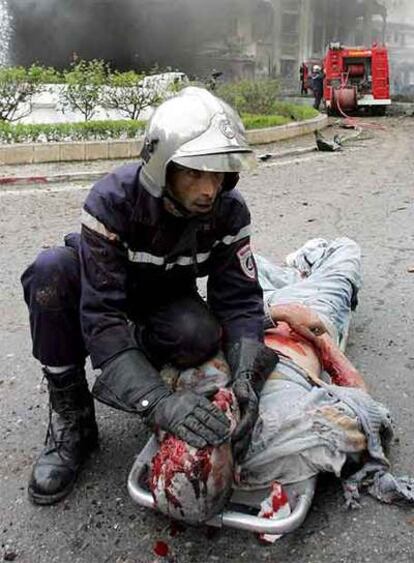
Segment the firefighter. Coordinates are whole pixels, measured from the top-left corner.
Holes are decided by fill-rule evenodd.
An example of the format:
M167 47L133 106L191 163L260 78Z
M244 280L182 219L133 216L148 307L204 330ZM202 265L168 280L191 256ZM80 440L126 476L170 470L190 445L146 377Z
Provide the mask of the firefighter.
M307 64L303 62L300 67L299 72L301 88L301 95L307 95L308 91L308 69Z
M262 344L264 315L262 294L250 245L250 213L240 193L235 189L240 173L254 156L247 144L240 119L229 106L204 89L187 87L179 95L164 102L154 113L148 125L140 161L117 168L93 186L83 206L81 233L65 236L65 246L44 250L22 275L25 300L29 308L34 357L40 361L48 386L51 407L45 448L33 467L28 488L29 498L36 504L52 504L64 498L71 490L83 463L98 442L93 397L111 406L140 416L150 429L161 428L197 447L219 444L229 439L229 423L224 414L206 397L188 390L173 393L159 374L163 365L169 363L181 369L199 365L214 355L222 345L227 356L232 374L232 386L242 413L240 424L232 436L234 451L238 457L246 450L258 412L258 393L264 377L276 366L277 356ZM86 380L84 365L89 354L93 368L101 370L90 393ZM206 303L197 292L196 278L208 275Z
M311 81L311 85L314 96L314 103L313 108L319 111L321 102L323 97L323 87L324 77L322 69L319 65L314 65L312 70Z
M223 74L222 72L215 69L213 69L210 75L210 77L208 81L208 87L210 91L214 92L217 88L218 83Z

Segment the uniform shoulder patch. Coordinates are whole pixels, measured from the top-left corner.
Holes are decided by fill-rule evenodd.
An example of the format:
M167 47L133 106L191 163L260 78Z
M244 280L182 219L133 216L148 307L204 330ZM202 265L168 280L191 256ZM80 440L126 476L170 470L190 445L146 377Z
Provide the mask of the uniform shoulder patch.
M253 254L251 249L250 244L246 244L237 251L237 255L240 263L241 268L244 274L249 278L253 280L257 280L257 275L255 263L253 258Z

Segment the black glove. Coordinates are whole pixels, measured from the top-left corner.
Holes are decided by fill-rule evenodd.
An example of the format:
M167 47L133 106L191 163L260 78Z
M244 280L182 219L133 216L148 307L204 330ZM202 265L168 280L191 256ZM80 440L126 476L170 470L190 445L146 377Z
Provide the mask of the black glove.
M161 399L145 419L154 427L158 426L175 435L194 447L201 448L207 445L217 446L230 437L230 422L222 411L208 399L191 391L179 391Z
M139 414L147 424L154 428L158 426L186 441L191 445L199 448L209 445L217 445L223 442L229 437L230 423L223 412L205 397L190 391L182 391L175 393L165 384L159 373L139 350L131 349L120 354L103 366L101 375L97 379L92 389L92 393L96 399L115 408L130 412Z
M233 450L234 456L238 461L242 460L247 451L253 430L259 414L259 396L268 377L272 372L277 364L279 358L275 351L258 341L248 338L243 338L230 347L227 355L233 381L232 388L239 405L241 417L239 423L232 434Z

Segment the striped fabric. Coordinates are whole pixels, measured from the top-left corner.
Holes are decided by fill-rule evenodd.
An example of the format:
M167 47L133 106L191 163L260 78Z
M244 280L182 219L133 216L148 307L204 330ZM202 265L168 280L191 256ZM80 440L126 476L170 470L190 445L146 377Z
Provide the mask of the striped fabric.
M164 266L166 263L166 258L162 256L158 256L145 252L128 250L128 260L134 263L149 264L160 266ZM250 236L250 225L244 227L235 235L228 235L222 239L214 242L213 247L215 247L220 244L224 244L228 246L238 241ZM166 266L167 271L176 265L183 266L187 266L195 264L195 259L191 256L178 256L173 262L169 262ZM207 261L211 255L211 251L196 254L196 260L197 264L201 264Z
M114 241L119 241L120 239L118 235L108 230L104 224L99 221L84 209L83 208L81 218L81 223L89 229L103 236L109 240Z

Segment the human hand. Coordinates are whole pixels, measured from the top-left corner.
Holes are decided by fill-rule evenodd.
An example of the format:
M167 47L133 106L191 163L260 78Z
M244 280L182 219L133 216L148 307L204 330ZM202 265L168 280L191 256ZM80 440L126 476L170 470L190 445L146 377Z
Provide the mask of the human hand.
M239 461L243 458L247 451L259 412L259 397L268 377L275 367L278 361L278 356L275 351L256 340L245 337L232 344L228 351L228 360L233 379L232 389L239 405L240 413L240 420L232 435L234 457Z
M160 400L156 405L150 417L151 423L174 435L197 448L202 448L208 445L217 446L230 437L230 422L224 413L207 398L187 390L173 393Z
M295 332L307 340L311 341L315 341L316 338L326 333L327 331L326 327L317 314L310 308L302 304L296 303L284 305L276 305L271 307L271 315L274 322L282 321L287 323L291 328Z
M259 399L250 382L247 378L243 380L236 380L233 384L232 389L239 405L240 413L240 420L232 435L233 455L236 460L241 461L246 453L251 440L251 436L259 413Z

